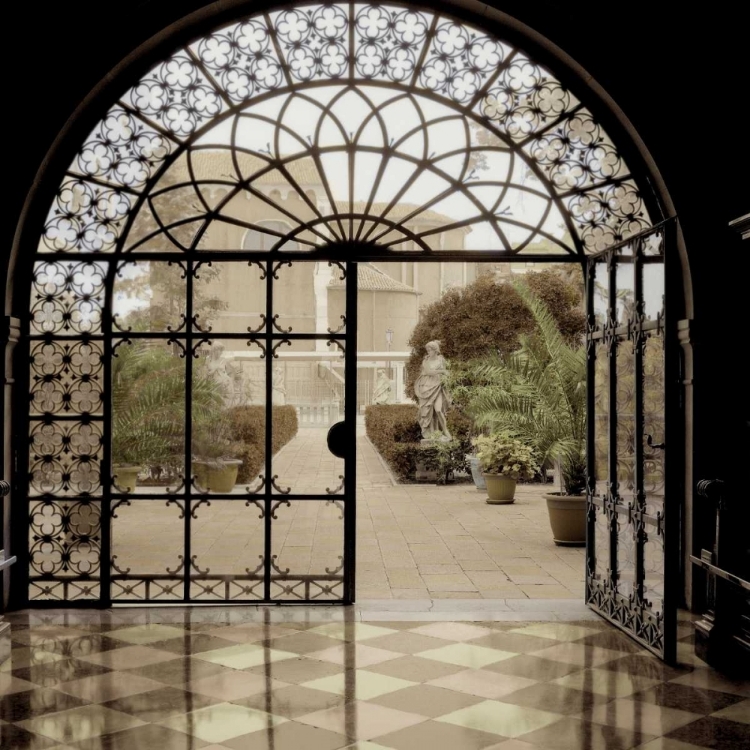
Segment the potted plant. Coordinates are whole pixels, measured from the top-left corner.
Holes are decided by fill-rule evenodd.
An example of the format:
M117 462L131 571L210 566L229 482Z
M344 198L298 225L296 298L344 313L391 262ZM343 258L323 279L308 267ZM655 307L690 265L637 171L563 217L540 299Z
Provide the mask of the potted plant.
M477 450L477 456L487 486L488 498L486 502L490 504L509 504L513 502L517 479L532 479L539 469L532 447L507 432L500 432L475 438L473 442Z
M447 377L447 384L453 400L453 413L458 415L465 424L462 433L462 443L466 449L463 462L470 475L477 490L481 492L486 491L487 487L473 442L474 438L479 434L485 434L476 428L474 421L467 413L467 407L477 384L471 363L461 362L451 362Z
M511 355L488 357L475 365L479 376L488 383L476 389L468 409L479 426L509 431L534 446L541 465L559 462L562 485L560 491L545 494L555 544L564 545L584 545L586 533L586 456L585 451L586 429L586 361L584 348L564 339L546 305L538 299L523 281L519 280L513 284L531 312L537 325L536 334L520 336L521 349Z
M192 445L192 468L197 486L210 492L229 493L235 486L239 469L243 461L235 457L241 452L242 445L231 439L229 422L225 414L218 417L197 423Z

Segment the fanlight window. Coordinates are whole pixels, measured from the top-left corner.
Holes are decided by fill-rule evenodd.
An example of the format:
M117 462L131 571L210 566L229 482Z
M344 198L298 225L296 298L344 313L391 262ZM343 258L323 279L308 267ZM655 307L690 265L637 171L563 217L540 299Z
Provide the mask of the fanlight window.
M73 160L49 215L39 251L88 253L169 252L240 248L245 231L259 228L244 208L251 199L290 227L271 249L280 249L287 238L310 250L333 241L358 240L405 253L468 249L551 255L597 251L651 224L640 193L620 153L590 111L554 75L515 46L436 13L391 5L344 3L293 8L255 16L224 26L180 49L130 88L99 122Z

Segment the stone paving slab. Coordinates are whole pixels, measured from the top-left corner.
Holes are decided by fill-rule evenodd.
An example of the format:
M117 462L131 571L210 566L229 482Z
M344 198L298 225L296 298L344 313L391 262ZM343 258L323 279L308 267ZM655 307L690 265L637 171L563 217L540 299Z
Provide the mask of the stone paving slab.
M570 599L582 603L584 580L584 549L557 547L553 542L544 499L539 485L519 485L513 505L490 506L472 484L430 485L420 484L398 485L361 428L357 442L357 600L412 601L423 611L439 600L452 600L451 610L460 611L468 601L501 600L505 602L541 600L545 611L557 609L552 603ZM214 500L197 508L192 523L192 551L200 568L225 575L240 574L255 566L264 552L264 526L256 506L229 500ZM298 573L314 573L338 567L343 550L343 525L338 507L334 503L293 501L278 506L272 526L272 543L279 567ZM183 550L183 527L178 506L134 498L130 505L120 507L113 525L113 551L121 568L144 573L178 568ZM344 462L331 456L326 447L326 429L305 428L274 457L273 468L279 487L291 487L293 493L323 493L340 485Z
M392 476L361 428L357 438L357 592L358 600L515 599L581 600L583 596L585 555L583 548L561 548L553 543L545 502L540 485L518 485L515 504L495 507L484 503L486 496L471 484L432 485L418 484L394 485ZM330 480L330 467L318 459L325 451L325 430L305 428L274 458L281 478L294 475L293 492L302 492Z

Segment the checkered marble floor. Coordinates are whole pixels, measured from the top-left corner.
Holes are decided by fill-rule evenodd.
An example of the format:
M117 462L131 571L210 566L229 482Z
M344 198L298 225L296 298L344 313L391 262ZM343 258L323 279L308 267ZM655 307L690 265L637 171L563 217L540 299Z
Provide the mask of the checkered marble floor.
M349 619L345 610L330 608L330 619L251 608L198 608L14 613L6 617L12 624L12 653L0 670L0 746L5 750L221 750L335 750L342 747L360 750L579 750L690 750L698 747L733 750L750 747L750 681L719 675L694 656L689 620L680 621L679 667L666 666L604 622L364 622Z

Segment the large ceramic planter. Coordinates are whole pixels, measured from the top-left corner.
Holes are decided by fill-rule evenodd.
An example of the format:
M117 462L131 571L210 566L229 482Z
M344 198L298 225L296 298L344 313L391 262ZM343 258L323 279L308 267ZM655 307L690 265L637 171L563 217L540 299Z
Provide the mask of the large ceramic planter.
M586 540L586 495L569 496L558 493L545 494L554 542L561 546L585 546Z
M486 483L480 466L478 457L474 456L469 456L468 459L471 473L473 481L478 491L486 491Z
M113 473L115 486L126 492L133 492L137 484L138 475L141 470L141 466L133 465L113 465Z
M232 491L236 483L238 471L242 461L238 459L220 459L222 460L208 461L194 460L192 464L196 482L200 488L219 493L228 493Z
M514 496L517 480L503 475L483 473L486 484L488 497L486 501L489 504L510 504L514 502Z

